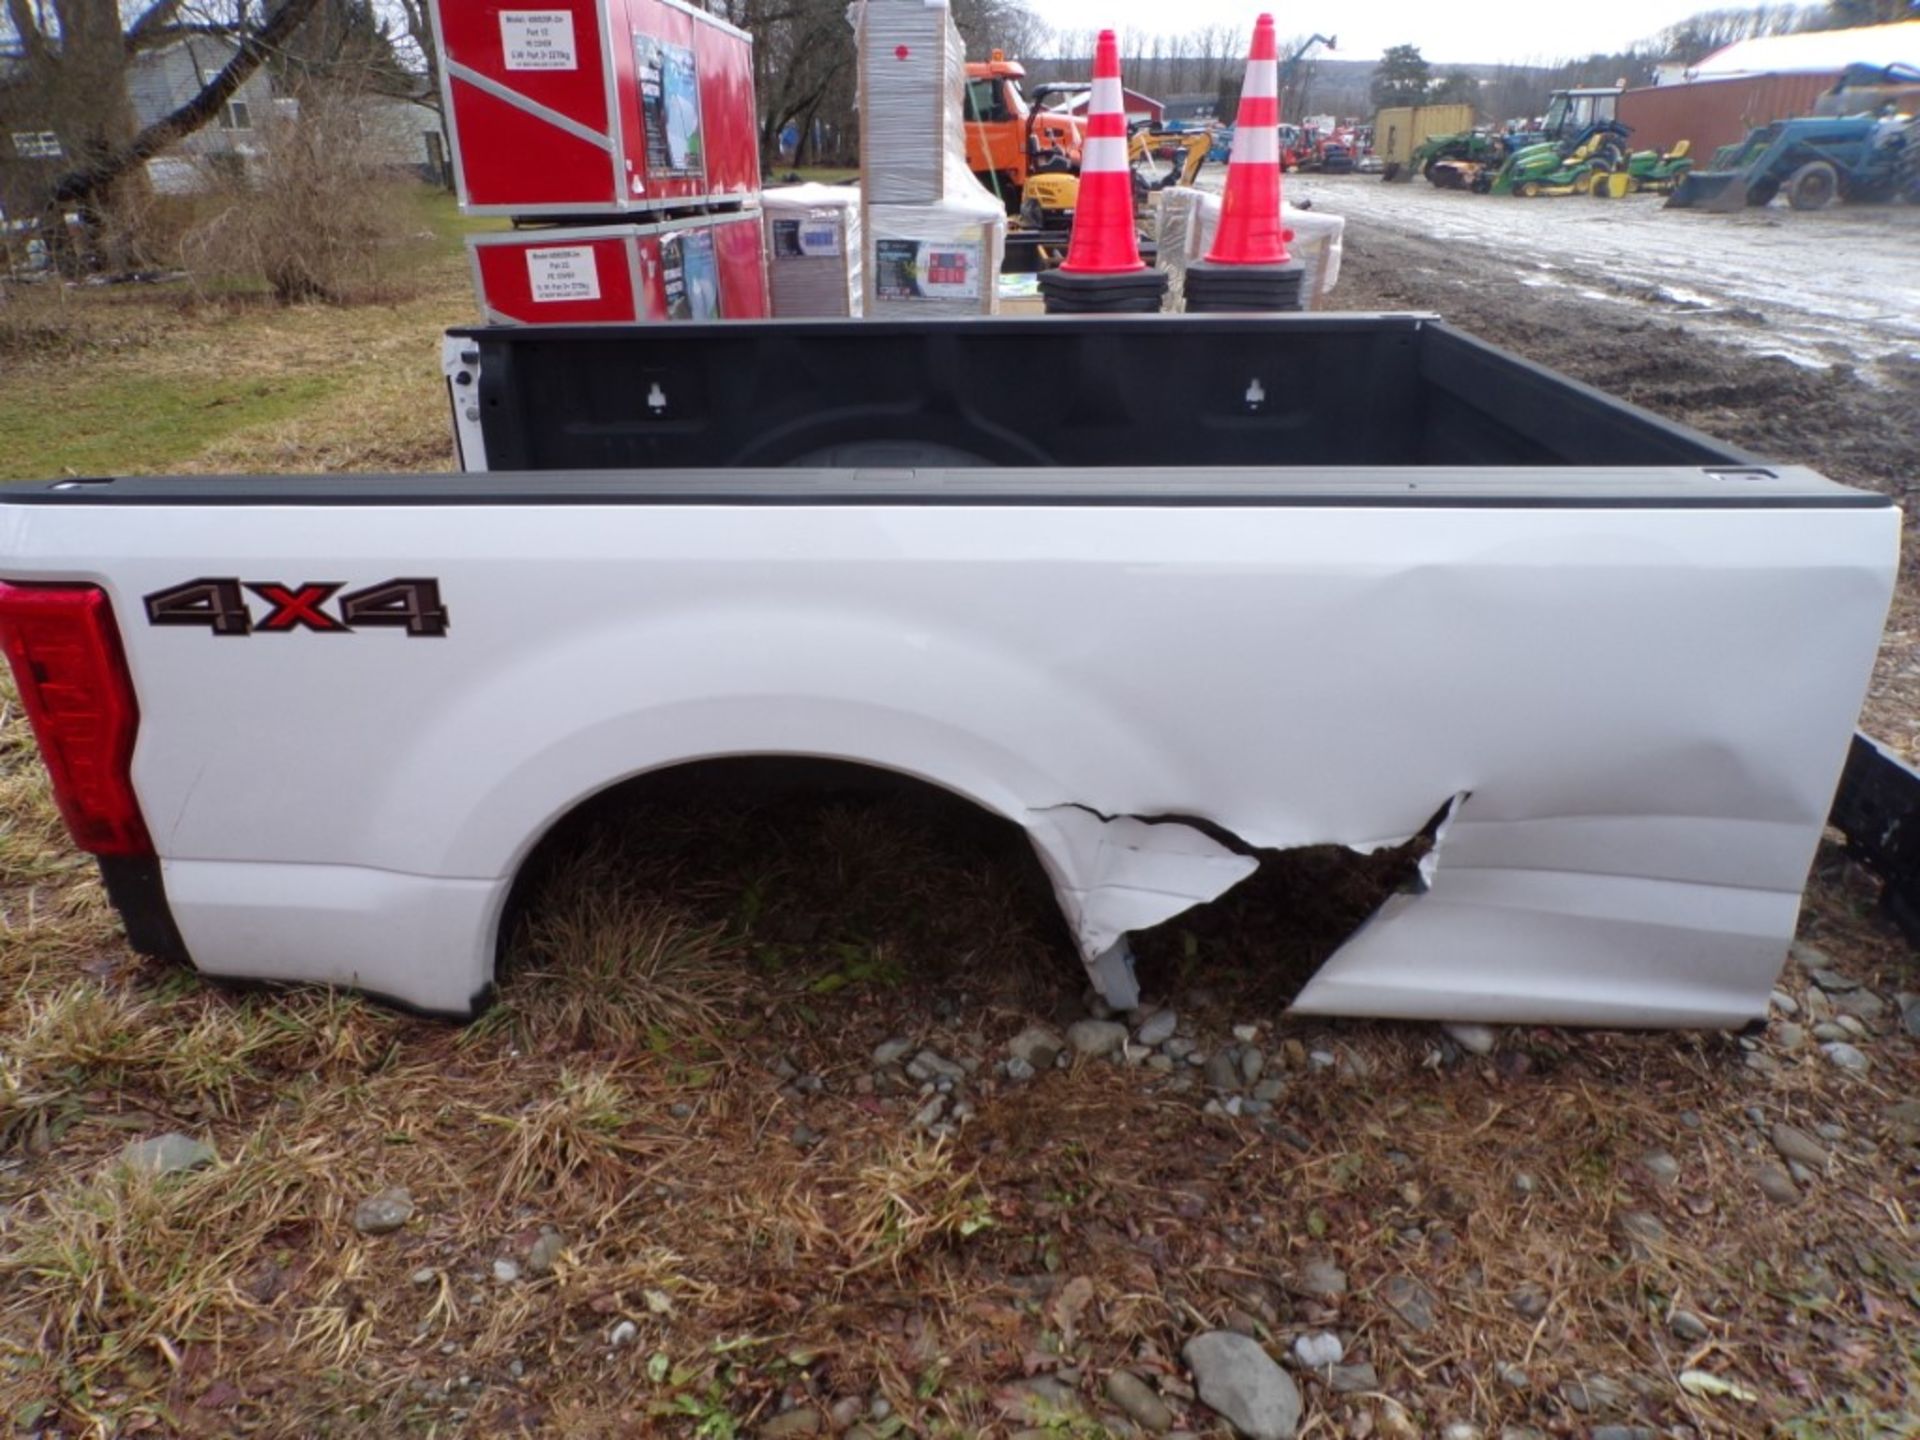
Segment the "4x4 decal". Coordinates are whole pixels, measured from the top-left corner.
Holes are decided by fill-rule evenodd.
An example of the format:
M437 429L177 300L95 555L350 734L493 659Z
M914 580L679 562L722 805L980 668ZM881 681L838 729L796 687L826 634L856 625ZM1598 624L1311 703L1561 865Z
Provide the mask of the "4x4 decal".
M304 632L344 634L367 628L399 628L412 637L443 637L448 630L448 615L436 579L412 577L391 579L340 594L346 582L304 582L297 584L205 576L144 596L146 615L153 626L203 626L217 636ZM248 591L268 605L267 614L256 622L247 598ZM325 608L331 601L337 605L337 614Z

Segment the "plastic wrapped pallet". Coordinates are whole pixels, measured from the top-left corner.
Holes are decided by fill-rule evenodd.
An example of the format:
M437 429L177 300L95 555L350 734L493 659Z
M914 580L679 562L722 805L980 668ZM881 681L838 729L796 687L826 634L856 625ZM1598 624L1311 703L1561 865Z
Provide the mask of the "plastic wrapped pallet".
M1003 205L967 169L962 114L965 74L965 48L944 0L858 0L847 12L858 38L863 175L862 211L864 314L930 316L998 313L998 272L1005 246L1006 214Z
M1177 312L1184 308L1184 280L1191 247L1191 235L1195 220L1195 207L1203 192L1189 187L1176 187L1156 192L1153 198L1156 215L1156 237L1157 263L1169 276L1164 309Z
M908 205L866 204L863 214L865 245L865 313L870 316L957 316L998 313L998 275L1005 248L1006 217L1003 205L967 173L963 153L956 152L950 160L946 199L932 203Z
M1218 193L1189 188L1177 188L1161 193L1160 264L1170 272L1169 295L1179 294L1186 264L1205 256L1219 222L1222 198ZM1306 276L1301 288L1302 309L1317 309L1319 299L1332 292L1339 278L1345 218L1316 209L1300 209L1282 202L1283 224L1294 233L1287 249L1306 266Z
M965 49L946 4L915 0L856 0L847 14L857 34L862 186L868 202L890 204L937 202L944 197L944 156L950 148L965 149L959 100L965 80Z
M772 313L776 318L805 317L858 317L862 312L860 190L851 186L832 186L810 183L766 190L763 195Z

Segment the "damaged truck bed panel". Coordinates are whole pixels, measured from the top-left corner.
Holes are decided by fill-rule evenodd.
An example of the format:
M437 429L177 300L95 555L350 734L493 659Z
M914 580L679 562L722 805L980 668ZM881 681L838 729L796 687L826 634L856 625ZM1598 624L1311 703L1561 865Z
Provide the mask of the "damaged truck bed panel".
M0 499L0 576L16 584L98 587L110 604L140 716L130 782L159 863L152 895L197 965L213 973L357 985L429 1009L465 1014L491 983L500 913L523 859L558 820L620 780L708 757L796 754L853 761L926 779L1026 828L1096 984L1118 1001L1131 991L1125 937L1229 891L1271 851L1330 843L1367 851L1431 833L1420 891L1396 896L1326 964L1296 1002L1308 1011L1501 1021L1725 1026L1759 1013L1784 954L1877 646L1898 553L1899 513L1888 503L1792 470L1753 475L1737 455L1679 463L1670 426L1647 440L1656 464L1489 472L1453 466L1113 470L809 467L776 471L627 470L351 480L116 481L21 490ZM1606 455L1618 465L1636 413L1620 406ZM1245 363L1230 356L1218 379L1245 389ZM668 369L667 393L699 393Z

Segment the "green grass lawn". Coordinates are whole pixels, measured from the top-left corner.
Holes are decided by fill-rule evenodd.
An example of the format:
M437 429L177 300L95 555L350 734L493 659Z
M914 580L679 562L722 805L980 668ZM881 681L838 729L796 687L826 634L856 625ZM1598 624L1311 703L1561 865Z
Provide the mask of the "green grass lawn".
M370 304L279 306L259 292L198 296L186 282L146 286L72 287L62 292L22 285L12 303L35 308L44 328L43 344L0 352L0 480L212 468L285 469L431 468L447 463L445 405L438 392L437 338L442 328L475 319L462 241L467 232L504 223L463 218L451 194L422 189L395 194L416 212L385 270L392 299Z

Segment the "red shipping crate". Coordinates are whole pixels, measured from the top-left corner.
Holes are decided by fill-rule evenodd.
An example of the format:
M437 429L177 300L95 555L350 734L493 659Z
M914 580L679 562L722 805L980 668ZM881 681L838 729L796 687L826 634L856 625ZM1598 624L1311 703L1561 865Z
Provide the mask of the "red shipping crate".
M658 223L504 231L469 235L468 244L481 311L491 323L571 324L768 318L769 312L759 211L730 216L701 217Z
M462 208L474 214L557 215L628 213L747 201L760 187L751 37L744 32L679 0L562 0L530 5L508 0L434 0L446 107Z

